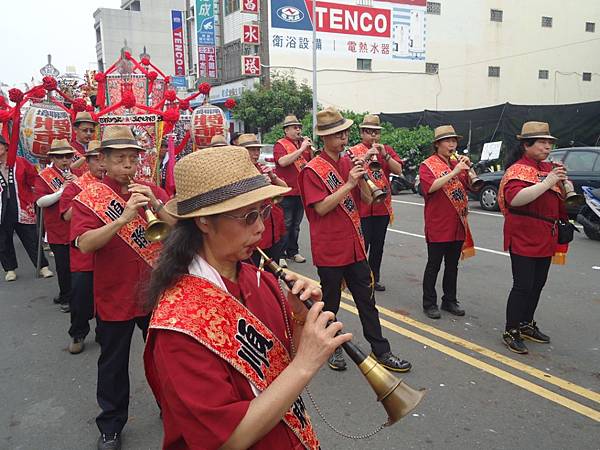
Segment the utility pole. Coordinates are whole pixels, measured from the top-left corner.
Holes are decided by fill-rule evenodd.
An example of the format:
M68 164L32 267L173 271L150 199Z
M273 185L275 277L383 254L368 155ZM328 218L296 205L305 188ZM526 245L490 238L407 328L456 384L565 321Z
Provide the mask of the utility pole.
M316 118L317 112L317 47L317 36L316 13L316 0L313 0L312 3L312 85L313 95L312 110L313 123L312 138L313 142L316 142L316 126L317 122Z

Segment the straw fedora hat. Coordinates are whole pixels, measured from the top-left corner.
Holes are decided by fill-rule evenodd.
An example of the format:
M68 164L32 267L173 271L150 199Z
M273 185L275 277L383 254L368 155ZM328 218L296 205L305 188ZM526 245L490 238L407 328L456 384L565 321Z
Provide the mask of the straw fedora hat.
M302 126L302 123L299 121L295 115L289 115L285 117L283 124L283 128L294 125Z
M131 149L144 152L144 148L140 147L129 126L123 125L109 125L104 128L100 149L100 150L113 149Z
M75 153L75 151L67 139L54 139L51 144L51 149L47 153L48 156L58 155L73 154Z
M98 156L100 152L99 149L102 143L98 140L91 140L88 144L85 152L85 156Z
M73 123L73 125L77 125L78 123L85 122L91 123L95 125L99 123L95 120L94 120L90 113L86 111L82 111L84 112L78 112Z
M243 134L239 137L238 144L239 146L246 147L264 147L264 145L259 142L258 139L255 134L247 133L248 134Z
M182 219L205 216L223 213L247 206L257 202L278 196L288 192L291 188L272 185L259 172L251 161L248 153L244 148L236 146L227 146L219 148L207 148L202 151L190 154L181 159L175 166L174 173L177 195L167 203L165 208L168 213L177 218Z
M434 133L434 142L447 138L454 137L462 140L463 136L457 134L453 126L449 125L443 125L435 128Z
M228 145L226 140L224 136L220 134L216 134L218 135L215 135L211 138L210 147L221 147L226 146Z
M380 119L378 115L370 114L366 114L368 115L365 115L362 122L359 126L359 128L366 128L370 129L381 130L382 128L380 121Z
M316 135L321 136L325 136L337 133L338 132L343 131L349 128L354 124L353 120L344 118L336 108L332 107L329 107L317 113Z
M547 139L556 140L558 139L550 134L549 124L545 122L530 121L523 124L521 134L517 135L517 139L521 140L528 139Z

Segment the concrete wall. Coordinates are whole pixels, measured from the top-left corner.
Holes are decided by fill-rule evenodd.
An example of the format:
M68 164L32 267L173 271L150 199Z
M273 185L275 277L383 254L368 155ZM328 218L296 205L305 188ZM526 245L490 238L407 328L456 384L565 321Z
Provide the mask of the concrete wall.
M520 104L544 104L586 102L600 99L600 0L565 1L561 0L438 0L441 5L441 15L427 15L426 62L439 64L439 74L425 74L424 64L413 73L386 73L406 70L406 63L390 61L373 61L371 73L356 71L356 60L347 58L319 57L318 69L336 69L318 73L318 99L320 103L358 111L387 112L404 112L424 109L457 110L487 106L505 102ZM311 84L311 59L309 55L303 56L270 52L270 66L298 67L292 70L296 78ZM489 21L491 8L503 10L503 23ZM488 77L488 66L500 66L500 78ZM544 29L541 25L542 16L553 17L553 27ZM585 32L585 22L596 22L596 33ZM549 80L538 80L539 69L549 70ZM592 72L592 81L582 81L582 72Z

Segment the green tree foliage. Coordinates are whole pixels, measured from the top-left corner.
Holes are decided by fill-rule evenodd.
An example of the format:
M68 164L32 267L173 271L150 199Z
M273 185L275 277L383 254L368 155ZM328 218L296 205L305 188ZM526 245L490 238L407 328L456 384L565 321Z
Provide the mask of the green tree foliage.
M263 131L269 130L282 121L285 115L293 114L300 118L305 116L312 108L312 89L305 84L300 84L290 75L278 74L273 76L270 88L256 84L255 89L244 91L233 113L234 118L244 121L247 131L258 131L259 127Z

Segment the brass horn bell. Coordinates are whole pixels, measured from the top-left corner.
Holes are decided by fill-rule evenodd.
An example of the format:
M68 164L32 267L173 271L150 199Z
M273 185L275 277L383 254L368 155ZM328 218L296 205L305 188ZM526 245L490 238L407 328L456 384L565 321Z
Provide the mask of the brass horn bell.
M154 213L147 206L144 208L146 217L148 224L145 230L145 236L148 241L153 242L158 242L163 240L167 237L170 232L171 228L167 223L158 219Z

